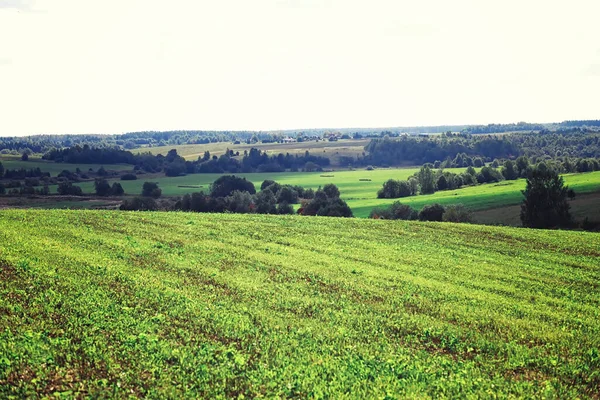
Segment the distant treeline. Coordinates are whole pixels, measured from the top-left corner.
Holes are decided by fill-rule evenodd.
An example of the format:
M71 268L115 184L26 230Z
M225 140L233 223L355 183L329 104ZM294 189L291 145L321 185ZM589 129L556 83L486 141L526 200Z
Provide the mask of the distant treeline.
M524 155L529 157L548 158L564 157L585 158L600 158L600 132L595 132L574 128L568 130L557 132L544 131L536 134L524 133L515 133L508 135L491 135L445 134L437 136L419 137L404 136L399 139L393 139L389 137L374 139L365 147L366 152L365 156L354 159L350 157L341 157L340 162L344 165L363 166L370 165L381 166L410 165L441 162L454 159L461 154L471 157L483 157L485 161L491 161L496 158L509 159Z
M286 154L270 155L254 147L241 155L230 150L219 157L212 155L207 151L195 161L187 161L182 157L178 155L175 149L170 150L166 156L147 153L137 154L115 147L94 148L87 145L81 146L77 145L72 147L59 150L54 149L44 154L43 159L57 162L79 164L111 164L122 163L134 165L134 169L153 173L162 171L168 176L177 176L194 173L221 173L228 172L232 173L249 172L279 172L287 170L298 171L296 170L317 171L330 165L330 160L326 157L312 155L307 151L302 155L294 155Z
M578 120L546 124L539 124L522 122L510 124L469 125L452 125L374 128L309 129L270 131L226 131L192 130L154 131L144 131L113 135L90 134L74 135L38 135L23 137L0 137L0 152L13 152L21 154L27 151L39 154L45 153L54 148L60 149L77 145L82 146L86 144L95 147L111 147L118 146L126 150L141 147L192 144L201 144L217 142L242 142L251 143L279 141L286 137L324 137L332 134L357 138L373 138L387 136L398 136L402 134L420 134L454 132L477 134L549 130L553 131L565 128L600 128L600 120Z

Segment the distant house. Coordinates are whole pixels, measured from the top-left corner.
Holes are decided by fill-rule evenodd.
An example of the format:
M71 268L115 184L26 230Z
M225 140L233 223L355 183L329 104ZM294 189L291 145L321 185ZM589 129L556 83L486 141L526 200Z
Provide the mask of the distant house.
M288 137L285 138L281 140L285 143L297 142L296 141L296 139Z

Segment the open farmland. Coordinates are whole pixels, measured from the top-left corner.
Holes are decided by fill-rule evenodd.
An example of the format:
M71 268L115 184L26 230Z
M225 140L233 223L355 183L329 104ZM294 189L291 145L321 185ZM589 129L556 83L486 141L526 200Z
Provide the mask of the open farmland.
M388 179L404 180L419 170L415 168L388 169L322 172L307 173L303 172L235 174L246 178L255 184L258 190L264 179L271 179L283 184L299 185L308 188L316 189L329 183L337 185L343 198L352 209L356 217L367 217L374 207L386 206L395 201L400 201L417 209L429 204L438 203L445 205L461 203L474 211L485 210L508 206L518 205L523 199L521 192L525 187L525 179L480 185L453 190L439 191L430 195L423 195L394 199L377 199L377 192ZM157 182L165 196L179 195L202 190L207 193L211 185L221 174L194 174L180 177L159 177L154 179L141 177L135 181L120 181L126 193L136 195L141 193L143 183L147 180ZM588 173L564 175L565 183L580 194L600 191L600 171ZM79 184L85 193L92 193L94 189L93 181ZM463 168L447 169L445 170L456 173L464 172Z
M230 142L220 142L204 144L174 145L170 146L150 147L139 148L131 151L134 153L149 152L155 155L161 154L166 155L170 149L176 149L178 154L188 160L195 160L203 155L205 151L209 151L213 155L219 156L225 153L227 149L242 154L252 148L257 148L270 154L288 153L292 155L303 154L307 151L316 156L325 156L330 158L333 165L337 165L340 156L356 157L364 152L364 148L370 141L370 139L343 139L331 142L327 140L285 143L274 143L234 144Z
M549 231L453 224L248 215L35 210L12 210L0 212L0 398L42 395L109 397L145 396L152 397L330 397L334 398L433 397L539 397L554 398L597 397L600 380L600 252L600 235L581 232Z

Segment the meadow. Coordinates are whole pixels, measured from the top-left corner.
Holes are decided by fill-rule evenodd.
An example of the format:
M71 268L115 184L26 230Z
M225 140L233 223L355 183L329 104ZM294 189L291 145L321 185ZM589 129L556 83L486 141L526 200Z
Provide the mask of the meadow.
M99 397L224 398L241 397L418 398L496 397L597 398L600 381L600 235L585 232L533 230L448 223L429 223L290 216L43 210L8 210L0 212L0 397Z
M308 173L302 172L235 174L244 177L253 182L258 191L263 180L271 179L283 184L299 185L308 188L316 189L329 183L333 183L339 187L342 197L352 209L356 217L366 218L374 207L387 206L396 200L418 209L428 204L437 203L445 205L460 203L474 211L491 209L519 204L523 197L521 192L525 187L525 179L466 187L455 190L439 191L430 195L422 195L396 199L377 199L377 192L386 180L391 179L405 180L418 171L418 168L404 168L402 169L389 169L319 172ZM163 194L167 196L181 195L196 191L209 192L211 185L221 174L194 174L180 177L169 177L145 178L141 175L137 181L120 181L127 194L141 194L143 182L148 181L158 182ZM600 191L600 171L588 173L564 175L565 183L580 194ZM85 193L92 193L94 189L93 181L79 184ZM464 172L462 168L446 169L455 173Z

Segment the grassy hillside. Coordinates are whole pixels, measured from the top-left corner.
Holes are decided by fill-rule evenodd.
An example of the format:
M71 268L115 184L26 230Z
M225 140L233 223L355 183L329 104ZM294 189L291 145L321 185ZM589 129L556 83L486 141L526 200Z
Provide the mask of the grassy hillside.
M357 217L367 217L373 208L379 206L386 206L398 200L419 210L425 205L438 202L445 205L461 203L473 210L483 210L519 204L523 198L521 192L525 187L525 180L505 181L494 184L487 184L446 191L440 191L430 195L415 196L399 199L377 199L377 192L386 180L393 179L405 180L416 172L418 168L405 168L403 169L381 169L370 171L362 170L306 173L304 172L235 174L245 177L254 183L258 190L265 179L271 179L283 184L298 185L315 189L328 183L335 183L340 190L342 198L346 200ZM211 185L221 174L193 174L180 177L141 178L135 181L120 181L127 194L140 194L145 180L158 182L165 196L179 195L202 190L207 193ZM578 193L588 193L600 191L600 171L588 173L564 175L566 183ZM79 184L85 193L92 193L94 189L93 181ZM464 172L464 168L446 169L455 173Z
M600 236L591 233L546 231L464 225L287 216L208 214L9 210L0 213L0 398L62 393L66 396L235 397L239 396L363 398L404 397L530 397L567 398L597 396L600 379Z

